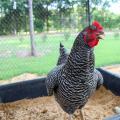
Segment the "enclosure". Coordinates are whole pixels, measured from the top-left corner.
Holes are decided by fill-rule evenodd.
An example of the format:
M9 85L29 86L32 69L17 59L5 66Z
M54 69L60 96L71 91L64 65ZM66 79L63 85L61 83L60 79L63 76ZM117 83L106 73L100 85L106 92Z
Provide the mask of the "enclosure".
M120 89L118 89L120 84L120 80L119 76L120 72L120 52L119 54L120 48L120 21L119 23L120 15L119 8L120 0L113 0L109 1L105 0L42 0L0 0L0 67L0 102L1 100L0 109L0 119L3 120L46 120L64 120L66 115L65 114L56 102L53 97L47 97L47 93L45 84L46 76L49 71L56 66L59 55L60 42L64 45L68 52L70 52L74 41L79 32L95 20L99 21L104 28L105 34L104 40L101 40L99 46L95 47L95 66L102 74L105 80L104 84L92 97L86 105L84 109L84 115L86 118L86 120L102 120L112 115L116 114L114 111L115 107L120 106ZM107 83L108 79L111 85L113 81L117 81L118 86L115 88L111 88ZM77 110L73 117L74 120L80 119ZM116 12L112 7L116 6Z

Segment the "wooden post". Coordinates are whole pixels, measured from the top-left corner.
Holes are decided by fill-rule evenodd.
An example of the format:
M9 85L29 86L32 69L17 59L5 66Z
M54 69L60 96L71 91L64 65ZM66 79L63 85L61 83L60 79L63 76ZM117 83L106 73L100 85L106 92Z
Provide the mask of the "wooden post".
M86 20L89 27L91 23L91 18L90 5L90 0L87 0L86 3Z
M90 0L88 0L88 23L89 27L91 23L91 18L90 5Z
M30 35L31 49L31 55L34 56L36 55L35 43L34 36L34 26L33 17L33 13L32 0L28 0L29 12L29 21Z

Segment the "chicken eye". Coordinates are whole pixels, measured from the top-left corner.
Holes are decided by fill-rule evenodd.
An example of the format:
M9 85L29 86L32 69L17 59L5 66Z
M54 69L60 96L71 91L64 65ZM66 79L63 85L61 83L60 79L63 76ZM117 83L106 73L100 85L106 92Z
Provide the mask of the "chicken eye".
M90 27L92 30L96 30L97 29L96 26L92 26L94 25L90 26Z

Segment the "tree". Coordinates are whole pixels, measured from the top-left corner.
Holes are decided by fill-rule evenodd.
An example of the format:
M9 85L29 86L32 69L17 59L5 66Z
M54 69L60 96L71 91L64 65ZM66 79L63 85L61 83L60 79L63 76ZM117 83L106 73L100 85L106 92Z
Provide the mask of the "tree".
M65 21L66 23L65 18L69 16L70 18L70 14L72 9L72 5L70 1L68 0L56 0L57 7L57 11L59 16L59 23L61 28L65 26Z
M37 1L39 0L34 0L33 4L34 8L34 12L35 18L36 20L34 21L36 21L35 24L40 26L39 27L38 29L37 26L36 27L38 30L39 28L41 32L42 31L44 26L46 25L46 30L49 31L49 19L51 15L51 10L49 9L50 5L55 1L53 0L43 0ZM41 22L41 24L37 23L40 22Z
M45 14L46 12L41 2L35 2L34 0L33 5L33 10L35 22L34 21L35 25L35 30L39 31L37 32L42 32L44 28L45 22Z
M113 29L118 29L120 24L119 25L119 20L120 16L110 12L111 11L105 10L96 10L94 13L94 19L100 21L101 23L104 27L104 28Z
M8 34L15 33L19 32L24 29L25 26L28 26L24 24L26 23L27 24L26 22L25 22L28 15L27 16L25 5L27 4L25 0L21 0L21 1L16 0L17 4L16 8L14 10L13 6L14 6L13 0L9 1L11 0L8 0L4 1L0 0L1 6L1 17L0 26L4 26L5 27L1 27L4 29L0 29L0 34Z
M86 26L86 21L85 23L86 17L86 0L33 0L33 7L34 21L35 31L40 32L44 31L45 30L49 31L50 27L53 29L54 28L58 30L60 30L63 28L72 28L72 26L77 26L80 28ZM0 0L0 9L1 13L0 22L0 34L10 34L17 33L21 31L25 31L28 32L29 25L28 22L29 15L28 12L28 5L27 0L16 0L17 5L15 10L14 8L13 10L13 2L15 0ZM112 2L115 2L119 0L89 0L91 1L90 6L91 4L91 14L95 15L94 14L98 7L99 6L105 10L109 7ZM100 12L99 14L98 12L98 18L99 16ZM74 16L73 14L74 12ZM75 20L74 18L75 16Z
M29 18L30 30L30 34L31 48L31 55L34 56L36 55L36 50L34 38L34 28L33 15L33 10L32 6L33 8L32 4L32 0L28 0L29 12Z

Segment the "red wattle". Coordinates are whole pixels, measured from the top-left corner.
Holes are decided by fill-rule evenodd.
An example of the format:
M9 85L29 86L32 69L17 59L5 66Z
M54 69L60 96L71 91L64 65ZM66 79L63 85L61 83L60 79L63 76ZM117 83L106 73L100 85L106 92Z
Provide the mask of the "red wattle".
M99 41L97 40L92 41L94 42L89 42L87 43L89 47L93 48L93 47L97 45Z
M98 44L99 40L96 39L92 40L93 39L89 40L89 42L86 41L86 36L84 36L84 42L91 48L92 48Z

